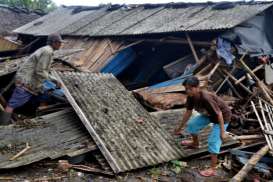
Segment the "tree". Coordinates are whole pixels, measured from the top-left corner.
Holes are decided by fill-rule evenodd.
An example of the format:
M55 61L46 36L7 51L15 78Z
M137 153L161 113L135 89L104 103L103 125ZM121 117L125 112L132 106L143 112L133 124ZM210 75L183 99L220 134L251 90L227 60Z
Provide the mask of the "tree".
M56 5L52 0L0 0L1 5L2 4L5 4L11 6L19 7L28 9L33 10L38 10L36 9L43 10L44 12L48 12L53 10L56 9L57 6Z

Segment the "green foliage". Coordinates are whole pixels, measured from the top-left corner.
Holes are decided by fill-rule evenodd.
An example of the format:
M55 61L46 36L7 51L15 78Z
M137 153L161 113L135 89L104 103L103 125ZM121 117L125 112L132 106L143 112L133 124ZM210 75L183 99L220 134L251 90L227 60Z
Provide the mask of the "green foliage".
M56 9L57 6L56 5L52 0L0 0L0 4L5 4L11 6L19 7L22 8L26 8L32 10L38 10L36 9L43 10L44 12L48 12L53 10Z

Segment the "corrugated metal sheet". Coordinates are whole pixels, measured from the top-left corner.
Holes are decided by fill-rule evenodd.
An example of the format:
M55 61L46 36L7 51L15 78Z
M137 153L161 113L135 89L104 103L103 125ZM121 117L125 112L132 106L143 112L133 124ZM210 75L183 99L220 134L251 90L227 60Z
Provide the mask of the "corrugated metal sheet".
M79 73L77 72L58 72L57 77L63 82L65 94L84 124L98 146L111 167L115 173L126 171L147 166L154 165L174 159L180 158L184 155L172 141L171 137L149 113L138 103L130 92L126 90L122 84L110 74ZM142 119L144 123L139 122Z
M20 125L0 126L0 133L1 142L0 147L0 168L13 168L25 165L48 158L55 159L62 156L75 156L89 152L98 149L87 131L82 124L80 120L73 110L69 109L66 110L39 117ZM20 157L12 161L9 159L23 149L28 141L31 148Z
M176 110L154 112L150 114L155 117L159 121L163 128L165 128L175 139L177 143L180 143L180 141L185 139L189 139L191 138L189 134L187 133L183 133L184 137L183 139L179 136L174 135L174 131L181 121L183 115L186 110L184 109L178 109ZM208 127L202 130L199 135L200 147L199 149L190 149L185 146L179 145L179 147L183 152L184 153L184 157L188 157L203 153L208 151L208 147L207 140L211 130L211 126L208 126ZM238 141L229 136L226 140L222 145L222 148L238 144ZM195 115L198 113L196 112L193 114Z
M172 32L191 31L198 31L224 29L232 28L237 25L260 13L271 6L272 6L272 2L255 2L245 3L242 2L238 3L234 3L236 7L224 9L212 9L215 5L214 3L182 4L164 4L148 8L147 5L138 5L129 8L125 6L114 10L110 10L104 7L96 10L86 10L73 13L73 8L68 8L62 7L48 15L32 22L15 30L15 32L24 34L45 35L52 33L58 32L64 35L93 36L129 35Z

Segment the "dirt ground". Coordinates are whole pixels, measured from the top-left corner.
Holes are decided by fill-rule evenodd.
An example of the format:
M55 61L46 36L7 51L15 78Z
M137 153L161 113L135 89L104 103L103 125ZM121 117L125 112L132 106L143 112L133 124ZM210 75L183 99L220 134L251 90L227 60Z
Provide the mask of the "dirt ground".
M145 169L141 169L136 171L124 173L114 176L108 176L96 174L87 173L77 170L70 169L70 170L66 172L62 171L58 168L58 161L44 161L27 166L16 169L0 171L0 181L11 182L47 182L51 181L62 182L109 182L121 182L125 181L132 182L214 182L227 181L230 179L231 175L220 167L217 172L217 176L208 178L199 176L198 170L209 166L209 160L194 160L186 163L188 167L182 166L178 166L172 163L171 162L154 167L150 167Z

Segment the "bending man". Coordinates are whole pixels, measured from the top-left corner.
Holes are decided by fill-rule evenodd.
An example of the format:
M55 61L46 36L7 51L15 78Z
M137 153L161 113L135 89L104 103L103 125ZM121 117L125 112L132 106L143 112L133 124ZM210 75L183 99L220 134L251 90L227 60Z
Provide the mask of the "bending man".
M195 77L188 77L183 84L186 89L187 98L186 109L187 109L183 117L182 121L180 125L176 130L176 134L182 133L180 132L185 127L187 122L188 122L186 129L192 136L192 140L186 140L181 142L181 144L193 148L198 148L199 146L198 133L209 124L213 123L212 130L208 138L208 150L211 155L211 166L209 169L199 172L203 176L212 176L216 175L217 155L220 151L220 149L222 142L226 137L225 132L229 122L231 118L231 111L225 102L219 97L213 93L206 91L201 90L199 87L199 80ZM190 119L193 109L194 109L201 114Z
M48 35L47 45L36 50L20 67L16 74L15 79L15 84L16 86L5 110L5 111L11 115L15 109L23 105L30 100L33 96L37 97L39 95L40 97L43 93L43 88L42 88L44 80L50 80L54 82L59 88L61 86L54 77L50 76L49 71L50 73L50 69L53 59L53 54L54 50L58 50L61 46L62 40L60 35L56 34Z

